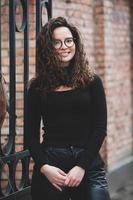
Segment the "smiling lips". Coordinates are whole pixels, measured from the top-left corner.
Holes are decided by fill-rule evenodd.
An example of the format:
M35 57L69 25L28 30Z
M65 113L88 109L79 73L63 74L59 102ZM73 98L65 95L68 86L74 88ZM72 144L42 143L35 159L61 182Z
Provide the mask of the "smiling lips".
M68 56L70 52L63 52L59 54L63 57L67 57Z

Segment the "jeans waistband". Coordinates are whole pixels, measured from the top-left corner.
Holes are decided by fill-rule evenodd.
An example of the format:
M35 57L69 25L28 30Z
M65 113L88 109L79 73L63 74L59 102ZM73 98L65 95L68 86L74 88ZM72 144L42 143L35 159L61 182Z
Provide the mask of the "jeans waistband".
M44 146L44 149L49 150L62 150L60 151L67 150L85 150L85 148L71 145L66 146L65 147L63 146Z

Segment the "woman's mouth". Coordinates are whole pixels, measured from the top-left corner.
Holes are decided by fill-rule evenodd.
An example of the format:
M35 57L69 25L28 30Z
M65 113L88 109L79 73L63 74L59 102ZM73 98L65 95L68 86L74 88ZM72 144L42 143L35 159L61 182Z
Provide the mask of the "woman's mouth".
M63 57L67 57L68 56L70 52L63 52L59 54Z

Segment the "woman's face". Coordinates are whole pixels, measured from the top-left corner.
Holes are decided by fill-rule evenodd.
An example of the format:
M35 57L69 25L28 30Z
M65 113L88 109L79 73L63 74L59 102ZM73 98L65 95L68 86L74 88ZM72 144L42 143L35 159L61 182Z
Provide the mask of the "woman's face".
M76 48L75 45L71 31L66 27L57 27L59 28L55 28L53 32L53 45L57 54L58 55L61 62L61 66L66 67L68 66L73 57L74 57Z

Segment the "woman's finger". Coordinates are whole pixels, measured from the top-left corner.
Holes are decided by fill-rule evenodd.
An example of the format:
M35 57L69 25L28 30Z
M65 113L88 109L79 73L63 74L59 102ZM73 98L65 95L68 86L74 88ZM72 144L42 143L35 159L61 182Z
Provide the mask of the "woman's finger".
M76 180L70 179L70 180L68 184L69 187L72 187L74 184Z
M75 183L75 187L78 187L80 183L80 181L78 181Z
M61 175L66 176L67 174L63 171L60 169L58 171Z
M76 187L77 184L77 180L76 180L71 183L71 187Z
M64 183L67 187L68 186L70 179L67 177Z
M59 181L63 181L63 183L66 179L66 176L62 176L61 174L58 174L58 179Z
M53 186L57 188L58 190L62 191L62 188L57 185L58 184L53 183Z
M64 186L64 181L58 181L58 183L55 183L61 186Z

